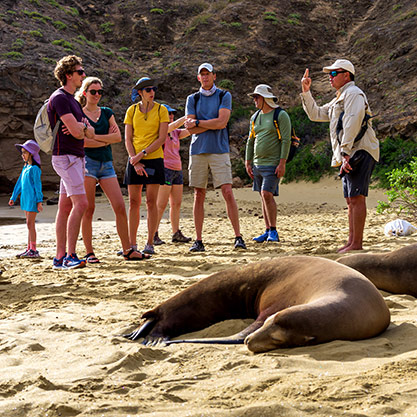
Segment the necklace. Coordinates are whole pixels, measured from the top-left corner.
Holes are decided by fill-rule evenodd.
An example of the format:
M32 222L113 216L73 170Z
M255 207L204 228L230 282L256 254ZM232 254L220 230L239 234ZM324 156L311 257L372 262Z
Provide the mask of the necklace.
M101 113L101 108L97 108L96 110L92 111L86 107L83 108L83 109L86 114L87 112L88 117L95 122L96 122L99 120Z

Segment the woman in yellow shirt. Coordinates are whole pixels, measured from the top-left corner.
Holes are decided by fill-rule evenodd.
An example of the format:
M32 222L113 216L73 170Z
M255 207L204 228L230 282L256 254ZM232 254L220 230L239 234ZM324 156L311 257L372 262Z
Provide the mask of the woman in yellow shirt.
M148 235L144 253L154 254L153 238L157 228L158 219L157 200L159 186L165 184L163 153L162 146L167 135L169 119L168 111L165 107L154 101L157 88L154 81L148 77L143 77L138 80L132 92L132 102L140 95L140 101L128 108L124 119L125 129L125 145L129 156L125 176L125 183L128 187L129 201L129 236L133 249L137 249L137 234L140 218L140 209L143 185L146 185L146 198Z

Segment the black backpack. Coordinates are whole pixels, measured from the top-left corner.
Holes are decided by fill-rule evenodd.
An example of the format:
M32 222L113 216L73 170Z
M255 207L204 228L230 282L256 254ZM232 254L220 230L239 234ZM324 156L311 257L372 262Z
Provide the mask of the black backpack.
M295 130L292 126L291 132L292 130L291 137L291 144L289 153L288 157L286 161L289 162L293 159L299 147L301 142L300 138L296 137ZM277 131L279 141L283 139L280 132L278 118L280 113L283 109L281 107L277 107L274 111L274 114L273 118L275 127ZM251 131L250 137L255 137L254 124L261 110L258 110L255 114L252 122Z

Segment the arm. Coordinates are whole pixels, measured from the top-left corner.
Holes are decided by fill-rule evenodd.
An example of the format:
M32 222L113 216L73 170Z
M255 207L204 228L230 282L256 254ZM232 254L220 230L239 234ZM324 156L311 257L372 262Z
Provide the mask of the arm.
M184 121L186 120L186 116L184 116L176 120L171 123L169 123L168 128L168 133L172 132L173 131L183 125Z
M15 186L11 197L9 201L9 206L12 206L17 199L18 197L21 193L21 179L23 171L20 174Z
M246 145L245 160L245 167L248 174L251 179L255 178L254 177L252 164L253 166L254 146L254 142L255 138L251 128L252 124L252 120L251 118L250 123L249 133Z
M198 128L203 128L206 130L218 130L223 129L226 127L231 115L231 110L224 108L219 109L219 113L217 118L206 120L199 120ZM189 115L185 121L184 125L187 129L191 129L196 127L196 122L195 115ZM199 133L201 132L196 132L192 131L192 133Z
M95 148L104 146L110 144L117 143L121 142L121 135L120 130L115 120L114 114L109 118L109 129L108 133L103 135L99 135L95 134L93 139L88 139L90 138L85 139L84 146L88 148Z
M278 178L282 178L285 174L286 167L286 163L288 156L291 144L291 121L287 112L281 111L278 119L281 136L281 151L280 160L279 164L276 169L275 172Z
M61 120L64 126L63 129L64 133L68 133L77 139L82 140L86 138L94 138L94 128L89 124L88 119L84 118L82 122L78 122L72 113L68 113L61 116ZM67 132L64 132L66 127Z
M31 178L35 192L35 196L37 204L41 203L42 205L43 197L42 189L41 174L41 170L39 167L35 166L31 168Z
M178 137L179 139L183 139L186 138L191 135L190 131L186 129L180 129L180 131Z

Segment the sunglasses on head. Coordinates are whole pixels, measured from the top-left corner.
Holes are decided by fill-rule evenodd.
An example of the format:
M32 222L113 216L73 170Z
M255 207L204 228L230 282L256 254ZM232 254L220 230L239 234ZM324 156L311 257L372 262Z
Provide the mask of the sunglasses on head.
M155 92L157 91L157 87L153 86L154 87L144 87L146 88L142 89L148 93L152 92L150 91L155 91Z
M75 72L79 74L77 75L81 75L80 76L84 74L85 74L85 73L84 69L76 69L78 70L74 70L73 73L75 73Z
M339 74L341 73L345 73L349 71L343 70L338 71L336 70L332 70L334 71L330 71L329 74L330 76L334 78L335 77Z
M103 89L98 90L94 89L89 90L87 91L93 95L100 94L98 95L103 95L104 91Z

